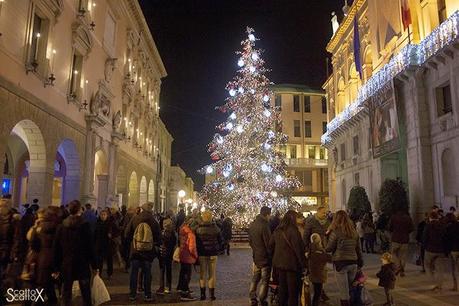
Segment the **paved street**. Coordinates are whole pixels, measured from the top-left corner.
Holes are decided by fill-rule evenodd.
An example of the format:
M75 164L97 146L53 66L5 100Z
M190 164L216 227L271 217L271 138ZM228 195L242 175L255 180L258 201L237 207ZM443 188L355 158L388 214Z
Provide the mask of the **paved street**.
M193 306L206 305L248 305L247 294L250 278L251 254L248 248L233 249L231 256L221 256L218 261L217 288L216 292L217 300L213 303L209 301L203 302L199 301L186 303ZM452 287L451 276L448 275L444 291L440 293L429 292L430 285L428 275L419 272L419 267L409 264L407 271L407 277L398 280L394 293L396 305L407 305L411 306L432 305L446 306L453 305L458 305L459 293L448 290ZM139 297L137 303L128 303L128 274L117 270L112 280L107 283L113 299L108 305L132 305L137 304L148 305L141 302L143 298ZM379 266L378 255L365 255L365 271L369 278L367 285L374 299L376 305L381 305L385 302L382 288L377 288L377 280L374 276ZM326 290L332 299L330 305L338 305L337 293L333 273L330 273ZM179 301L177 294L165 297L156 297L153 304L177 305ZM194 273L191 287L197 297L199 294L198 273ZM156 291L158 282L157 275L158 270L157 261L154 261L153 287ZM174 265L174 271L173 288L176 284L178 265Z

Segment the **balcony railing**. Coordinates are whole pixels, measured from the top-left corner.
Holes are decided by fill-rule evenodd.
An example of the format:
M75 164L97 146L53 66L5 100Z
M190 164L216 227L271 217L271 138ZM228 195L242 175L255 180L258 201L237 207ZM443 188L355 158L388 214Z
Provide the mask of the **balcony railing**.
M327 167L328 165L328 160L326 159L321 159L301 158L286 158L285 161L288 167Z
M333 119L327 125L327 132L322 137L322 144L326 145L332 141L332 133L362 110L365 101L396 76L410 66L419 66L425 63L427 60L438 52L458 39L459 35L459 11L456 11L446 20L435 29L424 39L418 44L411 44L406 46L364 84L359 90L357 99L355 100Z

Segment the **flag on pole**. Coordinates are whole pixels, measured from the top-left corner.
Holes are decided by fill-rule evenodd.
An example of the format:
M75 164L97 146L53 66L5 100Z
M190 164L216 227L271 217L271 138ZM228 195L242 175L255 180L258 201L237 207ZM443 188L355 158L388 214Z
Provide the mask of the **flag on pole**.
M402 21L404 29L404 30L408 29L410 24L412 24L410 9L409 4L409 0L401 0L401 1Z
M358 18L357 13L354 19L354 36L353 40L354 54L354 60L356 69L359 73L360 79L362 79L362 69L360 53L360 39L358 23Z

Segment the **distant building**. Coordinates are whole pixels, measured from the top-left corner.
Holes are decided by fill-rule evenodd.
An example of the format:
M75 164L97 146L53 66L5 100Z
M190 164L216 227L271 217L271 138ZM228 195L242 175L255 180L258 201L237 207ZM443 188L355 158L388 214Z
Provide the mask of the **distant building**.
M184 171L180 166L173 166L170 168L169 183L169 194L170 204L169 208L176 212L179 210L179 206L183 205L187 212L191 212L192 209L197 208L197 194L194 189L194 183L192 178L188 177Z
M320 141L322 134L326 131L327 119L327 104L322 90L315 90L303 85L285 84L276 85L271 88L274 93L273 103L280 111L282 123L282 132L288 136L288 143L279 149L284 154L288 172L294 175L298 178L302 185L299 189L295 190L292 195L294 200L302 205L302 211L314 211L318 205L324 204L328 205L328 154L327 149L323 148Z

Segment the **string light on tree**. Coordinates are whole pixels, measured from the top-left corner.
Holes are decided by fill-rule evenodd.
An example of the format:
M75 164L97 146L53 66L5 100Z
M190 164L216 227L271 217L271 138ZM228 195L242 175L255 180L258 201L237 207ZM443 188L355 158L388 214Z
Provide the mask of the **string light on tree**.
M199 196L200 205L213 212L217 215L221 213L232 218L235 226L247 226L259 212L261 206L268 206L280 211L285 211L291 203L289 197L292 190L300 185L297 179L288 175L283 157L274 148L285 145L287 136L271 128L278 122L279 113L268 103L272 94L270 90L271 81L266 77L267 70L264 66L265 62L261 56L262 52L255 48L255 37L253 29L247 27L247 37L242 43L242 50L237 53L238 66L245 68L237 70L234 79L227 84L226 89L231 93L225 104L217 108L223 112L230 114L227 121L221 124L217 128L225 131L225 135L216 134L208 147L213 161L212 164L202 168L201 173L206 174L211 165L216 180L204 186Z

